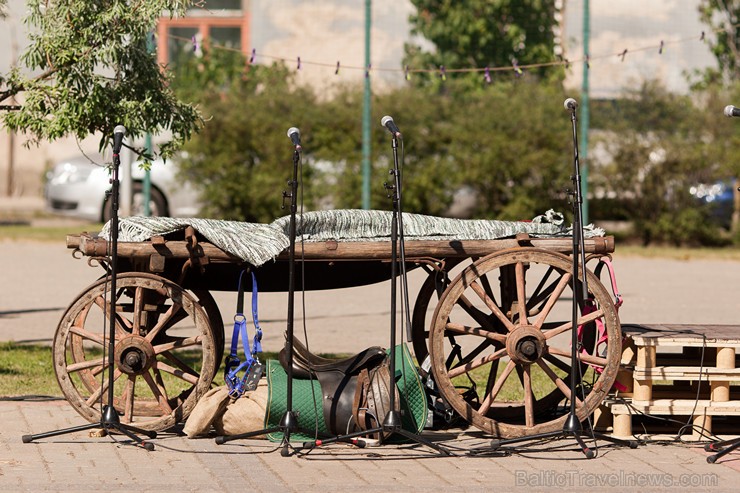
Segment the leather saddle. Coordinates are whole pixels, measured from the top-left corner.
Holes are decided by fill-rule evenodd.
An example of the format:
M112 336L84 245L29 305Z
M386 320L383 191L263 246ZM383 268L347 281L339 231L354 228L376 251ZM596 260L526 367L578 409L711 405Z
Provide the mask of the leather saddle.
M341 435L378 426L383 420L390 408L389 402L391 387L396 393L397 407L399 402L398 392L390 377L387 364L387 354L383 348L376 346L370 347L352 356L341 359L330 359L313 354L301 342L293 338L293 362L288 361L286 347L279 352L279 360L285 371L291 364L293 379L317 379L321 386L323 416L328 429L332 434Z

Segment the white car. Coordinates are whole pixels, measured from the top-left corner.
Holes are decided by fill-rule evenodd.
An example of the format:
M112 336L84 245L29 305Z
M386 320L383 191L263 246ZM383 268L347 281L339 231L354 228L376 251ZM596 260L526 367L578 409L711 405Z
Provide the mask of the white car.
M85 155L59 162L46 174L45 195L47 210L57 214L84 219L95 222L106 222L110 217L110 201L106 192L111 189L109 168L93 163ZM193 217L198 215L200 208L197 191L187 182L183 182L177 178L177 164L170 159L165 163L160 160L152 162L150 174L151 187L150 210L152 216ZM131 215L144 215L143 190L144 171L140 167L138 162L131 165L132 179L132 200Z

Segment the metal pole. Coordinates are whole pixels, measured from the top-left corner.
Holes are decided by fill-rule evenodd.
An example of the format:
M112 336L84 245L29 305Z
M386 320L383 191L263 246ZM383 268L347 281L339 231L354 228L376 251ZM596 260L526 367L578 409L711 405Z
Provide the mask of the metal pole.
M369 68L364 81L363 116L362 123L362 208L366 210L370 208L371 146L371 132L370 128L371 110L371 92ZM365 67L370 68L371 19L371 0L365 0Z
M6 194L7 198L12 196L15 188L15 140L16 134L14 130L10 129L8 131L8 151L7 156L8 161L7 173ZM11 68L15 68L17 65L18 53L18 46L14 21L9 23L12 42L11 43ZM17 102L14 95L10 101L11 105L15 106Z
M584 56L582 86L581 102L580 109L580 132L582 171L582 183L583 205L582 210L583 224L589 224L588 176L588 137L590 113L589 88L589 70L587 58L589 53L590 17L589 0L584 0L583 13L583 52Z
M151 182L150 169L146 169L144 175L142 187L143 203L143 215L147 217L152 216L150 203L151 197ZM145 133L145 152L149 155L151 155L152 149L152 138L150 133ZM161 215L162 211L157 212Z
M143 215L147 217L151 216L151 209L150 205L151 195L151 176L150 169L146 168L144 175L142 188L143 202ZM156 53L156 45L154 41L154 34L150 33L147 37L147 49L148 53L152 54ZM145 151L147 155L152 155L152 136L148 131L145 135ZM161 215L162 211L157 212Z

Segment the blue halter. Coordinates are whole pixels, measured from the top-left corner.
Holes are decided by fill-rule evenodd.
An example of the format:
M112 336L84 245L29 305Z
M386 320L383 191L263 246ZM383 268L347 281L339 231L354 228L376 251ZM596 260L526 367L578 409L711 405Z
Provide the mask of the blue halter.
M246 318L243 314L244 304L244 288L242 284L243 275L247 270L242 270L239 277L237 306L234 318L234 325L231 343L231 350L225 361L224 380L229 389L229 395L234 399L238 398L246 391L255 389L263 371L263 366L257 355L262 352L261 342L262 334L258 319L258 288L255 274L251 271L252 281L252 314L255 331L251 352L249 346L249 341ZM245 359L242 363L237 354L239 337L241 337ZM243 371L242 377L238 376Z

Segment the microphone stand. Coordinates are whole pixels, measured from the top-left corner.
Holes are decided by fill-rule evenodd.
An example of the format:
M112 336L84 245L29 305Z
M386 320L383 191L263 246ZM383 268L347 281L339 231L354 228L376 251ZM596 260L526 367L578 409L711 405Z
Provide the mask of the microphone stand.
M113 153L113 161L111 173L111 201L112 207L110 223L110 232L109 253L111 261L110 284L110 303L108 307L108 341L107 358L104 353L104 361L108 360L107 403L103 405L100 422L87 424L38 434L22 436L23 443L29 443L37 439L51 437L76 432L99 428L103 428L107 432L116 431L129 437L137 445L150 451L154 450L154 444L143 440L135 434L144 435L152 439L156 438L157 432L145 430L130 425L121 423L118 412L114 406L114 373L115 365L113 359L115 352L115 339L116 313L115 306L118 257L117 248L119 229L119 219L118 215L119 205L119 183L120 151L123 135L114 136ZM116 127L116 133L125 133L125 129L118 131L120 127Z
M580 368L580 361L578 347L578 324L579 308L588 295L587 277L585 269L586 261L584 242L582 203L583 202L579 158L577 134L577 122L574 100L566 100L566 107L571 114L574 154L574 173L571 179L574 185L572 205L573 215L572 250L573 270L572 283L573 297L572 308L571 353L570 398L569 413L562 430L510 439L492 441L491 448L495 450L512 444L552 438L573 438L577 443L585 457L589 459L595 457L595 452L586 445L583 437L598 438L615 444L619 446L626 446L633 449L638 447L638 443L633 440L622 440L597 432L592 429L584 430L576 411L576 395L579 379L576 373ZM583 278L579 287L579 270L583 270ZM515 451L511 448L503 450ZM573 101L572 107L568 102Z
M287 360L292 363L294 356L293 340L294 332L295 267L295 252L298 176L298 165L300 161L300 145L296 143L293 155L293 173L292 178L288 183L291 192L283 191L283 199L290 198L289 242L288 259L289 264L288 285L288 306L287 310L286 349ZM286 369L287 379L286 411L277 426L236 435L216 437L215 444L221 444L235 440L248 438L278 432L283 432L281 456L286 457L290 456L290 435L294 433L304 433L310 435L314 431L303 429L298 426L297 414L293 411L293 398L292 394L293 380L293 365L289 364Z
M398 134L392 131L392 147L394 167L390 172L394 178L394 184L384 183L385 188L390 192L388 197L392 199L391 246L390 348L389 369L392 381L390 385L396 385L395 377L396 373L396 312L398 272L400 266L403 295L402 308L406 323L410 326L409 304L403 230L401 198L401 174L398 155ZM338 442L342 442L367 435L377 434L385 440L395 433L419 444L427 446L444 456L454 456L452 452L418 435L403 429L400 409L400 403L396 403L396 392L390 390L389 403L390 410L386 415L383 423L376 427L327 439L321 440L321 445ZM308 443L303 446L310 449L319 445L319 443Z
M733 439L721 440L707 444L704 448L706 452L716 452L716 453L707 457L707 463L715 463L720 458L739 448L740 448L740 438L735 438ZM730 105L725 108L725 114L728 116L735 116L733 112L738 110L735 107ZM736 190L740 191L740 187Z

